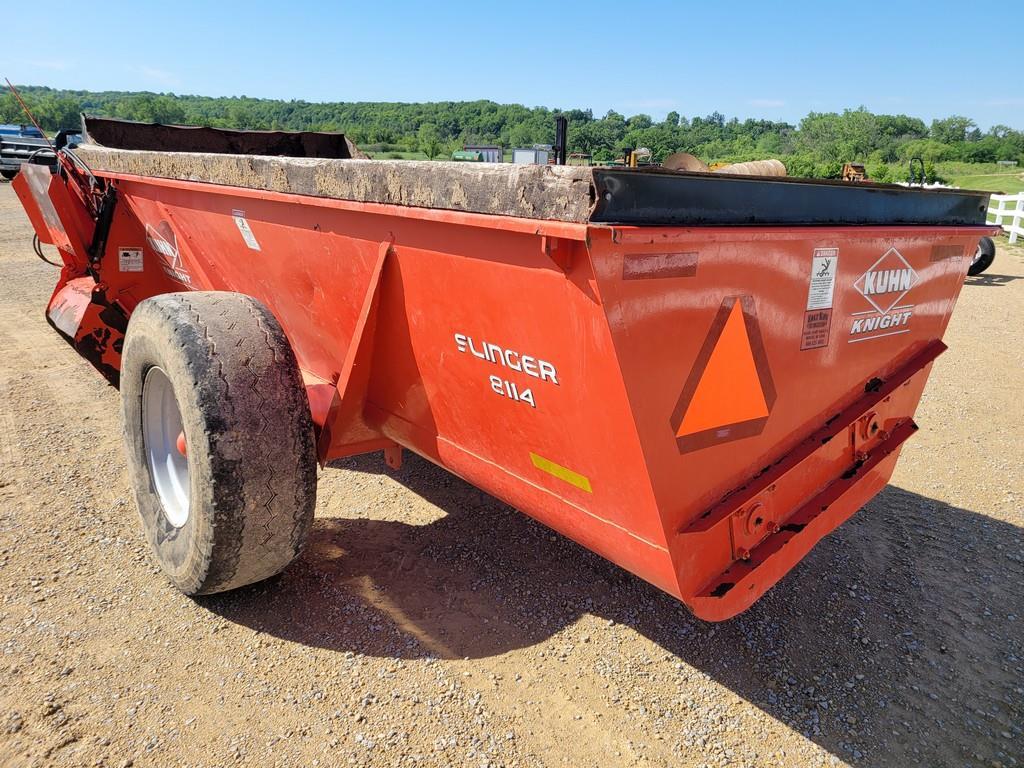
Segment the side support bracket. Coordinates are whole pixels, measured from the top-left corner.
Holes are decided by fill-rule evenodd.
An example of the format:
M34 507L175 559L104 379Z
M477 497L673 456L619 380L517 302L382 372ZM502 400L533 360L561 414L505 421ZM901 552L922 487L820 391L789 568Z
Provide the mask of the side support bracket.
M371 368L382 272L388 255L392 251L393 241L389 240L380 244L377 258L372 269L351 340L337 381L333 398L318 441L318 455L322 464L333 447L350 443L359 448L352 453L368 452L394 444L385 438L367 440L367 430L362 418Z

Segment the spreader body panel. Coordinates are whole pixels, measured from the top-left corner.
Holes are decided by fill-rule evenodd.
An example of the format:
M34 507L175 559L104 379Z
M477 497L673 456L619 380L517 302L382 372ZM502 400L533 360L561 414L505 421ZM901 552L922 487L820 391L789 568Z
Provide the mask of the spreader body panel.
M306 380L321 461L383 448L393 461L398 447L418 453L683 600L700 617L719 621L742 611L782 577L817 542L886 485L903 442L917 429L913 415L976 245L988 227L956 225L828 226L661 226L548 220L356 201L194 181L97 172L118 197L102 253L81 253L34 211L31 190L21 192L42 240L58 243L68 265L50 307L50 321L79 348L92 336L91 359L116 378L119 325L102 312L127 318L140 300L171 291L226 290L254 296L276 315L289 339ZM50 193L56 211L70 203Z

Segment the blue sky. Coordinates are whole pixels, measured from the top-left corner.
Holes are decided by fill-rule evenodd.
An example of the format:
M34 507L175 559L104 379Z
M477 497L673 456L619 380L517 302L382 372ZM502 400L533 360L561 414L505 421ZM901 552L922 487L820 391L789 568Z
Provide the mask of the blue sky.
M997 56L1022 45L1016 30L999 31L1010 19L983 4L958 2L740 2L629 2L418 3L401 0L353 5L299 0L104 2L94 5L48 1L45 6L16 1L5 10L4 29L20 31L0 43L0 74L18 83L97 90L151 90L219 96L242 95L315 101L416 101L489 99L535 106L592 108L597 116L612 108L627 115L644 112L658 119L672 109L689 116L719 111L729 116L797 120L810 111L828 111L863 105L876 112L905 113L926 119L963 113L985 128L997 123L1024 129L1024 82L1019 75L1019 56L1000 65Z

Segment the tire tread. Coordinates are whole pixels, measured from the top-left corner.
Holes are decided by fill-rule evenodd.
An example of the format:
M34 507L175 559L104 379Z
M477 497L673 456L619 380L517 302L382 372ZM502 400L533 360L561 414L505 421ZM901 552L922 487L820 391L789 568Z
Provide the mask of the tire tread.
M184 590L196 595L230 590L275 575L300 554L315 507L316 459L309 408L297 362L281 327L268 309L246 295L224 292L193 292L157 296L138 306L155 303L170 344L177 344L187 358L201 406L202 444L209 447L212 463L213 502L210 510L198 510L211 516L212 547L195 585L178 583Z

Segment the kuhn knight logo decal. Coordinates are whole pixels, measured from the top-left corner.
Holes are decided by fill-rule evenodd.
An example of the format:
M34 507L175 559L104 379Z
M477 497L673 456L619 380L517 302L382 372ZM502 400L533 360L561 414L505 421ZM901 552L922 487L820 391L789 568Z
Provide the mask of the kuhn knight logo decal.
M849 343L857 342L909 332L908 324L913 313L914 305L904 301L912 288L920 282L920 277L898 250L894 247L888 250L862 275L854 283L854 287L866 301L870 308L853 314Z
M187 286L191 286L192 278L182 262L175 234L166 221L162 221L155 227L146 224L146 231L147 243L160 259L160 265L166 275L174 280Z

